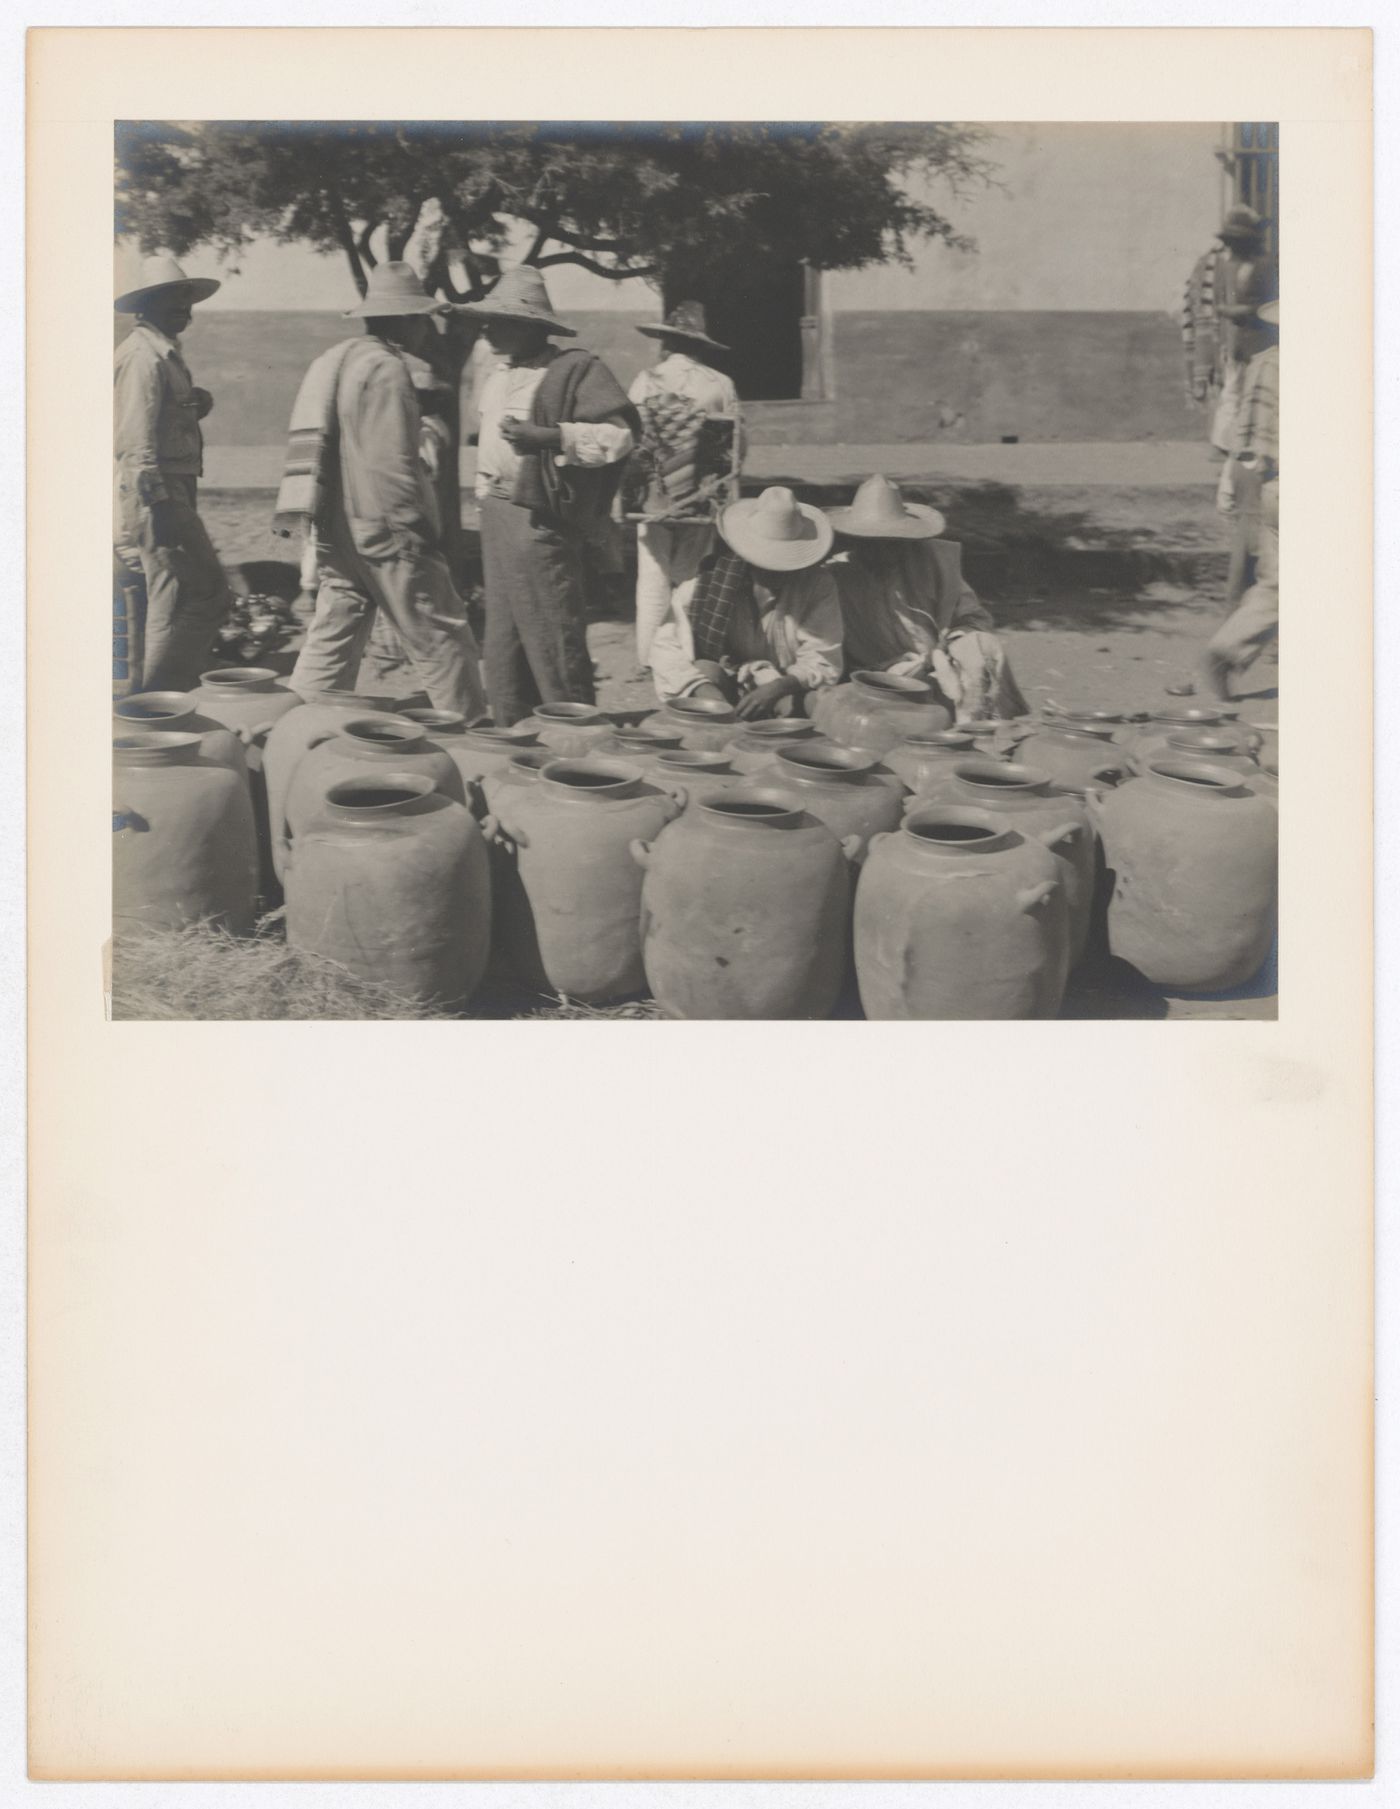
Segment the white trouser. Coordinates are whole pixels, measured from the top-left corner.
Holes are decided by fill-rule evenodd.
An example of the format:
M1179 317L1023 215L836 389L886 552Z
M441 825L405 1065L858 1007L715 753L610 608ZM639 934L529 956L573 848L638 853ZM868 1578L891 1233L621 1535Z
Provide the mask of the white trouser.
M701 563L715 544L715 529L708 523L655 523L641 523L637 538L636 635L638 662L644 666L649 663L653 638L658 629L674 611L686 618Z

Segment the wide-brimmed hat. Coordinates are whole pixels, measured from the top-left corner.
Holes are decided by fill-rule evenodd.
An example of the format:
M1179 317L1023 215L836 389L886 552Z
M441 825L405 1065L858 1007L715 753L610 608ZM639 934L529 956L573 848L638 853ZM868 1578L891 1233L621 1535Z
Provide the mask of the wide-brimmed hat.
M342 312L345 318L399 318L423 314L450 312L450 304L427 294L417 273L407 262L391 262L379 263L370 271L365 295L356 306Z
M189 277L171 254L163 253L143 258L141 285L117 297L113 307L117 312L136 313L146 301L162 292L177 288L187 289L192 304L205 300L222 286L218 279Z
M767 488L758 497L730 503L719 512L718 531L730 548L748 562L765 570L796 571L819 563L829 551L835 537L830 523L821 510L810 504L798 502L789 488L778 486Z
M520 320L543 326L552 334L575 336L576 330L559 321L554 315L544 278L532 266L518 266L503 273L490 293L480 301L460 305L458 311L475 318Z
M731 348L708 335L705 311L700 301L681 301L669 311L662 323L639 326L637 330L647 336L655 338L674 338L699 344L717 351L728 352Z
M1262 304L1257 310L1257 317L1268 325L1279 326L1279 301L1275 299Z
M1262 229L1263 223L1261 216L1252 208L1242 203L1229 208L1217 233L1218 238L1258 236Z
M938 510L928 505L905 501L898 485L878 473L865 480L856 491L850 506L826 512L834 529L844 535L862 538L893 539L927 539L941 536L947 521Z

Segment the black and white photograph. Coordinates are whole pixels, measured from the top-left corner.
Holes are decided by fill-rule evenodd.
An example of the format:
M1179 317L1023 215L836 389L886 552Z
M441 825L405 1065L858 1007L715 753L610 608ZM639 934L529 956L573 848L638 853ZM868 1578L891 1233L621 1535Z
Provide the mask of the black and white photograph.
M1279 127L1267 122L950 124L138 121L116 126L112 1014L137 1019L374 1017L983 1020L1274 1016L1277 1010Z

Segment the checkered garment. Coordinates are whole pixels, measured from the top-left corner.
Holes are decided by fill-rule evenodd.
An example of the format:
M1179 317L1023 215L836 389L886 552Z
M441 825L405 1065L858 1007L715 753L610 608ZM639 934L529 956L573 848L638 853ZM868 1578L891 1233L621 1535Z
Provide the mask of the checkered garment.
M727 550L713 556L702 565L690 606L690 620L694 654L697 659L721 662L729 651L731 625L736 609L753 604L753 573L748 563L735 553Z

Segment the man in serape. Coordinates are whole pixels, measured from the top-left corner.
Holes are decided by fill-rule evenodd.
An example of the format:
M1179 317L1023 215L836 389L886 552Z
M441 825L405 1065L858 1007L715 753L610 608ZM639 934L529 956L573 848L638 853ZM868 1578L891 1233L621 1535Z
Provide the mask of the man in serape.
M708 335L703 307L698 301L679 302L660 325L643 325L636 330L661 342L661 358L637 376L628 394L646 421L649 410L675 402L701 418L733 421L731 456L736 473L742 458L742 417L736 385L712 360L729 349ZM636 641L638 663L643 672L648 670L652 637L673 610L687 612L702 560L715 549L716 533L709 515L695 521L660 521L640 523L637 534ZM738 494L736 486L725 501Z
M834 542L830 524L819 509L796 501L790 489L772 486L756 498L733 502L721 510L717 524L722 548L703 563L688 612L674 611L652 638L652 676L659 699L690 695L730 701L744 719L800 714L807 693L838 682L842 674L841 617L834 578L822 563Z
M483 323L496 360L482 383L476 484L484 571L486 684L495 723L505 727L530 714L539 702L594 702L593 668L586 641L584 549L608 519L621 468L641 426L635 409L603 361L583 348L555 348L549 339L575 332L554 317L543 278L532 267L505 271L489 296L460 310Z
M842 548L829 564L840 596L847 666L853 671L874 670L933 680L960 720L1016 717L1028 712L989 614L962 576L960 544L942 537L946 521L936 508L904 500L898 486L880 474L862 482L850 506L827 512Z
M1273 300L1258 309L1253 333L1240 332L1241 349L1255 351L1248 363L1236 436L1235 460L1250 491L1257 491L1257 506L1243 509L1240 530L1254 564L1253 583L1209 642L1202 662L1206 689L1221 700L1230 699L1232 677L1246 670L1278 632L1279 614L1278 517L1279 495L1279 349L1275 335L1279 321L1279 303Z
M115 311L136 316L133 329L115 351L115 552L119 568L143 580L146 593L145 650L139 689L192 690L211 661L211 649L232 597L231 588L197 510L197 481L202 472L202 435L199 422L213 407L210 393L194 385L178 336L190 325L193 305L210 297L221 285L215 278L189 279L173 256L161 255L145 260L142 285L116 298Z
M1213 446L1229 456L1235 449L1236 427L1241 407L1255 309L1277 295L1277 262L1268 255L1263 220L1251 207L1240 205L1229 208L1218 234L1219 248L1212 252L1211 286L1213 311L1217 321L1216 367L1213 376L1215 399L1210 435ZM1217 507L1224 513L1232 513L1236 507L1235 472L1227 459L1217 492Z
M294 407L284 479L275 523L285 531L297 520L313 522L318 602L289 683L301 694L352 688L378 612L385 614L406 654L412 689L424 691L435 708L456 711L475 721L486 716L475 641L442 550L438 502L420 454L421 418L407 359L430 346L431 315L447 307L427 295L411 266L390 261L371 271L365 299L346 316L364 320L365 331L322 354L309 369Z

